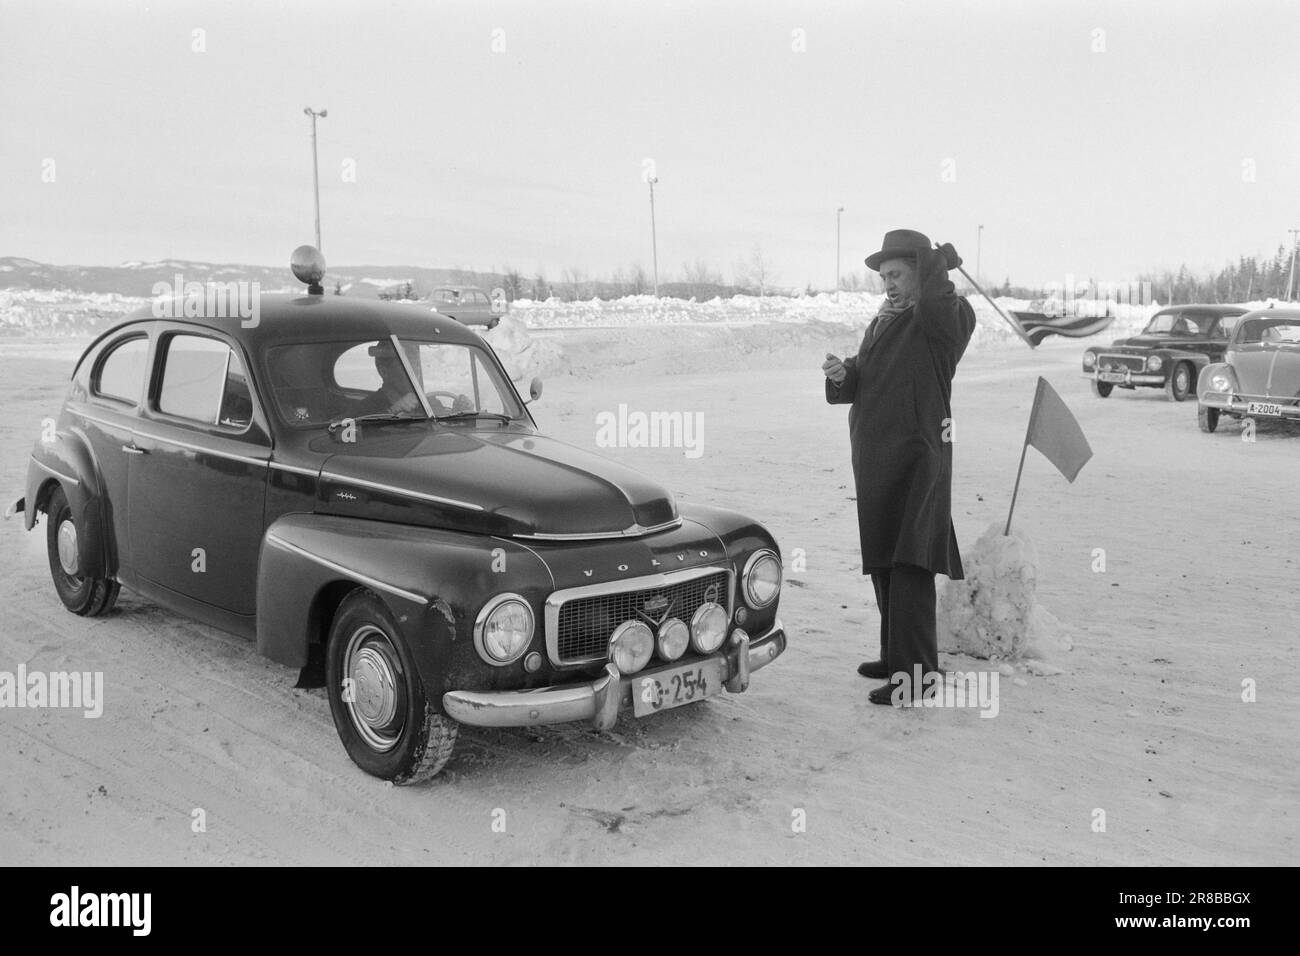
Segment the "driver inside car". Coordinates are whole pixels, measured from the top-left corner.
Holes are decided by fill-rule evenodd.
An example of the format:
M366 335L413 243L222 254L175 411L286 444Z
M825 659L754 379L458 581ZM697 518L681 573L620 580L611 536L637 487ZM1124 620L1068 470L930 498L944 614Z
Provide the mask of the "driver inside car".
M364 400L365 407L362 413L414 414L423 415L423 410L418 397L412 388L410 380L394 347L387 343L377 343L369 348L368 353L374 361L376 371L381 380L380 388Z

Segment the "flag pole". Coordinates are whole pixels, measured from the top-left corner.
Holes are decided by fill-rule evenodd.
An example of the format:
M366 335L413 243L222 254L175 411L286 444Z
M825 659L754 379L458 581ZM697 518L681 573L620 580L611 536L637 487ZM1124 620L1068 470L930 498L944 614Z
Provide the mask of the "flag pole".
M1022 447L1022 454L1021 456L1007 520L1004 532L1004 536L1009 536L1009 532L1016 502L1028 445L1028 436L1026 436L1026 440Z
M1011 325L1019 336L1032 350L1037 347L1018 323L1004 312L1001 308L975 281L964 269L960 264L956 268L978 293L983 296L1000 316Z

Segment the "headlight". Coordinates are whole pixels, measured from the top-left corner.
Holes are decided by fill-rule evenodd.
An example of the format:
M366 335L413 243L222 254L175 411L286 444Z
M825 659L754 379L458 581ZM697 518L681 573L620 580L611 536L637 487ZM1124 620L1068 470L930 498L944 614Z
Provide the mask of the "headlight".
M690 641L690 631L685 622L677 618L671 618L661 623L656 636L656 649L660 658L666 661L675 661L685 653Z
M1092 369L1096 363L1096 354L1090 351L1086 351L1083 355L1083 367L1086 369Z
M1210 381L1210 386L1214 391L1226 393L1232 391L1232 381L1226 373L1220 372L1211 376Z
M655 640L648 626L640 621L625 621L615 629L609 645L609 658L623 674L635 673L644 668L651 658L655 647Z
M1161 357L1157 355L1152 355L1147 358L1146 365L1148 370L1153 371L1159 371L1163 365L1163 361Z
M755 609L766 607L776 598L780 590L782 579L782 571L780 563L775 554L769 550L757 552L749 558L742 573L742 586L746 602Z
M696 611L691 620L691 645L698 653L709 654L716 650L724 640L728 623L727 611L719 604L712 602L705 602Z
M521 656L532 640L534 629L534 617L530 604L518 594L504 593L490 600L479 613L475 623L474 638L476 648L483 659L493 665L509 664Z

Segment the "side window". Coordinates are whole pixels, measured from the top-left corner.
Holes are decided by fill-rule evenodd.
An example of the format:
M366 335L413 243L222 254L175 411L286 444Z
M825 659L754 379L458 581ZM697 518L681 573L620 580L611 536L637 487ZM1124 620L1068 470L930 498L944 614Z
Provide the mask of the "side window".
M482 306L489 306L489 301L484 293L477 291L473 293L473 301L475 305Z
M94 395L135 405L139 400L145 375L148 350L148 338L140 335L113 346L100 360L92 379L91 391Z
M189 334L176 334L168 338L157 405L160 412L207 425L218 425L242 430L250 424L252 416L252 398L245 370L239 357L223 342L204 336Z
M1236 326L1241 316L1226 316L1221 319L1221 329L1217 337L1226 338L1230 337Z

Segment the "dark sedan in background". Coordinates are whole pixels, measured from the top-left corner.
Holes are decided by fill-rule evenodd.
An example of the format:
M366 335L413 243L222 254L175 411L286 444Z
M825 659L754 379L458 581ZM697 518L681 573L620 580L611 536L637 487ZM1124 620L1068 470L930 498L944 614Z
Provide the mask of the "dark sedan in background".
M1084 351L1082 362L1083 372L1091 379L1094 395L1107 398L1115 387L1133 390L1138 387L1164 388L1170 401L1182 402L1194 391L1199 372L1211 363L1221 361L1226 351L1229 336L1239 317L1248 311L1245 307L1222 305L1185 305L1162 309L1154 315L1139 335L1114 341L1110 346L1093 346Z

